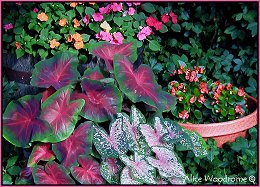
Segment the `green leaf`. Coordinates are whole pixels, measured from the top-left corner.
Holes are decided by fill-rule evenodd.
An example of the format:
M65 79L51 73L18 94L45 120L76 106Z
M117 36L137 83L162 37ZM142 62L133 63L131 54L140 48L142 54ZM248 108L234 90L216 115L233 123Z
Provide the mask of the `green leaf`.
M153 4L151 3L144 3L143 6L144 10L149 13L152 13L156 11L156 10Z
M19 27L15 27L13 30L14 33L20 35L22 33L23 29L23 27L21 26Z
M114 17L113 19L114 23L116 23L119 27L123 24L123 20L122 17Z
M13 184L11 176L6 173L3 175L2 174L3 178L2 181L3 179L3 184L5 185L9 184Z
M45 28L41 30L40 34L40 38L43 40L47 40L49 35L49 30L46 28Z
M16 55L17 59L18 59L23 56L24 56L25 52L23 49L16 49L15 52L16 50Z
M168 32L168 29L166 25L164 24L162 24L162 29L160 31L161 33L165 33Z
M18 158L18 156L14 156L12 157L7 160L7 164L6 168L8 168L14 165L15 165L16 162Z
M173 38L169 40L168 41L168 45L171 47L175 47L177 44L177 40Z
M251 22L253 23L249 23L247 27L248 30L251 30L251 36L253 37L257 35L257 22Z
M202 119L202 115L201 111L197 110L196 111L195 109L194 114L197 119Z
M85 12L86 14L90 16L94 14L95 12L95 10L94 9L90 7L86 7Z
M76 10L79 12L82 17L84 15L82 15L84 11L84 7L80 6L76 6Z
M84 42L88 42L88 41L90 37L90 35L86 34L82 34L82 38Z
M13 166L11 167L7 170L10 175L17 176L20 174L21 168L18 166Z
M181 26L178 24L173 24L171 27L171 29L175 32L180 32L181 30Z
M245 150L249 148L248 141L248 140L241 137L239 137L236 141L232 143L231 148L232 149L237 152L239 152L241 150Z
M76 16L75 11L74 9L67 11L66 15L70 18L67 20L73 20L75 16Z
M160 43L158 41L154 40L150 40L149 43L149 48L153 51L159 51L160 49Z

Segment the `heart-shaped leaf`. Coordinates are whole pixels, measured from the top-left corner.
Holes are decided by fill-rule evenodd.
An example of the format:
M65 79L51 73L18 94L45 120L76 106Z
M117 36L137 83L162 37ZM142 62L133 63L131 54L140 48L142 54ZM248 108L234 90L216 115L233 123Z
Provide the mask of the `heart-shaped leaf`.
M50 161L55 159L55 156L52 150L50 150L51 144L49 143L43 143L35 145L30 156L28 160L28 164L27 165L28 167L32 167L36 166L36 165L40 160L45 161Z
M65 140L61 142L54 144L53 145L53 150L59 161L61 162L64 167L68 169L73 165L77 164L77 159L79 155L86 155L90 154L92 150L92 147L93 130L92 128L93 124L92 122L87 122L80 124L74 131L72 135L71 135Z
M123 185L133 185L131 184L135 185L138 185L143 184L133 179L131 175L131 171L129 167L126 166L122 171L121 174L120 179L120 183Z
M154 75L150 67L146 65L141 65L135 70L133 70L133 64L125 57L121 56L117 56L116 58L115 56L114 67L114 71L116 79L117 80L119 84L120 90L122 90L127 97L134 103L142 101L149 105L156 107L161 110L163 111L167 108L165 106L166 104L166 98L161 94L163 93L160 87L156 82L154 76Z
M52 129L52 133L49 134L52 134L43 141L48 142L54 143L57 142L64 140L70 136L74 129L75 125L76 124L78 120L78 116L82 109L84 105L84 100L78 100L72 101L71 102L70 97L72 90L72 86L70 85L58 90L52 95L43 103L42 104L42 109L41 118L49 123Z
M31 85L41 87L47 88L51 86L52 86L57 90L65 86L74 82L78 79L80 75L78 71L77 72L78 59L76 54L75 54L67 52L60 53L62 52L58 53L53 57L49 59L41 61L36 64L32 74Z
M108 43L107 43L100 46L93 50L93 54L105 60L105 61L107 68L110 72L113 71L113 61L114 55L119 54L123 56L127 56L127 57L131 55L132 53L132 43L128 43L119 45L115 45Z
M93 80L100 80L105 78L104 75L103 75L98 67L96 67L93 69L89 68L85 70L83 77Z
M30 147L29 143L36 140L41 140L48 135L50 128L47 123L40 119L40 114L41 104L40 106L41 95L31 96L28 95L21 98L16 101L11 101L8 105L3 115L3 137L11 143L19 147Z
M80 156L78 159L78 164L79 162L80 166L73 166L71 169L72 176L78 181L82 184L105 184L105 182L100 173L100 167L99 163L88 157L84 156Z
M56 92L56 89L51 86L52 87L47 88L44 92L43 90L41 102L43 103L46 99L54 93Z
M120 173L122 170L124 165L123 164L121 161L115 158L103 158L101 163L100 170L102 177L110 184L119 184L120 177Z
M164 147L153 147L152 149L154 153L156 153L157 160L151 157L146 158L147 161L154 167L158 168L159 172L161 176L167 178L174 177L181 178L185 178L185 171L183 167L179 162L174 152Z
M41 165L33 168L33 176L35 184L58 184L75 184L74 180L69 176L68 172L63 166L58 164L54 161L49 161L51 162L46 163L45 167Z
M82 88L85 93L75 93L72 95L72 99L83 99L85 100L85 104L81 113L81 117L82 116L87 119L97 122L102 122L113 119L116 114L117 113L121 111L122 105L122 97L121 93L115 85L102 83L99 81L92 80L85 78L84 78L81 83Z
M122 122L122 118L116 118L110 125L110 135L107 134L105 130L101 127L97 126L98 125L94 126L94 144L97 150L102 157L107 158L115 158L119 157L119 155L126 153L128 149L128 143L125 139L125 133L123 130Z

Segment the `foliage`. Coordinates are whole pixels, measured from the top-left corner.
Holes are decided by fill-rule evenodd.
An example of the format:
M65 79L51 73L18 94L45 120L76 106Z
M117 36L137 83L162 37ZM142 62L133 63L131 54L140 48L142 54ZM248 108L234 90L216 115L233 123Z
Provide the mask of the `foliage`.
M12 81L10 81L4 76L2 80L2 96L3 100L2 101L2 110L4 110L8 104L14 97L15 92L18 90L18 86L16 82Z

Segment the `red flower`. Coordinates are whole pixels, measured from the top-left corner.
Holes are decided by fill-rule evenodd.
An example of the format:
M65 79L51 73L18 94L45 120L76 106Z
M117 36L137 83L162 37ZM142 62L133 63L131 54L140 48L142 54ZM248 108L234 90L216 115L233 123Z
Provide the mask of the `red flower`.
M154 26L156 22L158 22L153 16L149 16L146 20L147 25L150 26Z
M241 105L236 105L235 110L235 112L241 114L242 116L243 112Z
M226 86L226 89L229 90L232 88L232 84L230 83L229 82Z
M189 117L189 113L185 110L183 110L183 111L179 113L179 118L186 119L190 118Z
M183 99L182 95L181 97L180 95L178 98L179 101L182 101Z
M176 94L177 89L174 87L171 89L171 95L175 96Z
M199 85L200 92L203 93L207 93L208 95L208 90L207 83L205 82L201 82Z
M177 22L177 15L174 14L174 12L170 12L169 15L171 16L172 20L172 21L175 25Z
M161 30L162 28L162 22L158 21L157 20L154 24L154 28L157 30Z
M183 72L184 66L181 65L179 69L178 70L178 74L182 74Z
M183 85L185 84L181 83L180 84L178 87L178 89L182 89L186 87Z
M189 101L192 105L193 102L194 104L196 100L196 97L194 96L192 96Z
M198 67L194 66L195 71L198 73L203 74L204 72L204 68L200 67Z
M163 14L161 18L161 19L163 23L167 23L169 20L169 15L165 14Z
M216 81L213 83L218 86L220 84L220 80Z
M215 91L213 99L218 100L218 99L220 95L220 93L216 92Z
M206 99L205 99L204 95L201 94L198 99L198 102L202 104L205 103Z
M245 95L244 89L243 88L239 88L237 94L237 95L241 97Z

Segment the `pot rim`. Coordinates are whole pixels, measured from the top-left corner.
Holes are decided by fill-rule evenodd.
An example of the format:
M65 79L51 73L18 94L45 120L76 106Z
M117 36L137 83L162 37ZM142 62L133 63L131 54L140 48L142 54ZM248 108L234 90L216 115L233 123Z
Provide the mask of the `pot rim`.
M223 122L214 123L202 124L182 123L179 123L181 126L186 128L189 130L198 132L202 137L213 137L218 136L231 134L243 131L252 127L256 125L258 121L257 117L257 113L258 107L256 107L256 108L253 112L248 115L241 118L229 121ZM257 100L253 97L251 96L247 96L249 100L253 101L256 105L257 104Z

